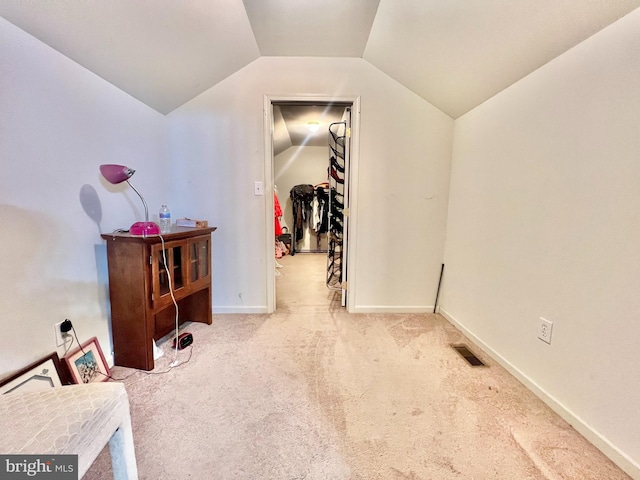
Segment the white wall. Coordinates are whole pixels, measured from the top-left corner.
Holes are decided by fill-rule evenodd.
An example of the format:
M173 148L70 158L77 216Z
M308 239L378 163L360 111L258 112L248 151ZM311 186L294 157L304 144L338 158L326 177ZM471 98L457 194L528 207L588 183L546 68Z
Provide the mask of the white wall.
M274 181L278 188L278 197L283 213L281 225L288 228L289 232L293 233L293 207L289 192L293 186L303 184L315 185L327 181L327 171L329 160L329 147L307 146L293 146L274 157ZM317 249L317 235L310 226L306 226L303 238L297 243L296 252L308 251ZM320 237L320 249L327 249L326 234Z
M265 57L259 59L170 114L174 197L180 192L179 206L219 228L213 235L213 311L267 311L265 197L253 196L253 181L264 180L263 104L265 95L361 95L360 156L358 186L358 233L354 252L356 256L356 309L362 311L430 310L434 302L441 262L443 257L453 120L362 59L293 58Z
M145 196L150 206L157 210L166 190L161 170L166 161L164 137L165 118L4 20L0 18L0 201L1 246L0 253L0 322L3 332L0 336L0 377L56 351L52 324L71 318L81 342L97 335L106 356L111 350L108 322L109 309L105 248L99 233L127 226L144 214L140 200L129 188L112 186L102 181L97 167L102 163L124 163L139 169L132 181Z
M640 479L640 371L637 354L640 337L640 12L638 9L456 121L442 311L499 358L591 440L636 477ZM551 346L536 338L539 316L554 322Z
M71 318L82 340L96 335L109 356L108 309L105 249L99 234L143 218L139 199L126 187L109 186L98 176L99 163L124 163L139 169L133 180L145 196L154 215L162 202L169 202L173 215L206 218L221 229L214 233L214 304L219 311L262 311L266 304L264 272L265 198L253 196L253 181L264 179L263 100L264 94L360 95L362 103L357 240L357 304L359 311L429 309L433 303L443 248L453 121L370 65L358 59L261 58L170 115L169 141L170 175L166 174L165 118L0 18L0 221L3 226L0 271L0 377L54 351L52 324ZM639 195L640 110L640 11L634 12L457 121L442 311L494 354L628 471L639 478L640 448L640 374L637 365L640 254ZM555 321L552 346L535 339L539 316Z

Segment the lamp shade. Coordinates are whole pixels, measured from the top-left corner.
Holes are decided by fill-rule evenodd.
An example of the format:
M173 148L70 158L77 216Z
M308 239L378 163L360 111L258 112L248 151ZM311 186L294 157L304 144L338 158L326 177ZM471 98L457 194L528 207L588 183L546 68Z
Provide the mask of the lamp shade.
M111 164L104 164L99 166L100 171L104 178L109 182L113 184L118 184L123 182L129 179L136 171L132 169L123 165Z

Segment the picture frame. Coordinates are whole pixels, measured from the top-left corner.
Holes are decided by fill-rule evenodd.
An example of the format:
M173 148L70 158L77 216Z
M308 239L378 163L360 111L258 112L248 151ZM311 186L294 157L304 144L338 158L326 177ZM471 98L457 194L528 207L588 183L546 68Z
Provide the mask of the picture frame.
M0 381L0 395L6 394L20 391L22 393L45 390L51 388L56 388L70 383L59 357L55 352L31 364L12 375Z
M69 354L63 358L67 367L71 382L78 384L108 381L111 373L104 356L97 337L93 337Z

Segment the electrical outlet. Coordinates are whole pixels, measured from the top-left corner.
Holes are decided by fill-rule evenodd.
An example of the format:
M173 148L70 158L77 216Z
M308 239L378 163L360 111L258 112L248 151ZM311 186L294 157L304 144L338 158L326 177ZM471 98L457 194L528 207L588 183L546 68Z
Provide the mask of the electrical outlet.
M59 322L61 323L54 324L54 330L56 346L59 347L64 345L65 343L65 339L63 335L65 335L61 330L61 326L63 322Z
M553 324L552 322L540 317L540 321L538 331L538 338L546 343L551 344Z

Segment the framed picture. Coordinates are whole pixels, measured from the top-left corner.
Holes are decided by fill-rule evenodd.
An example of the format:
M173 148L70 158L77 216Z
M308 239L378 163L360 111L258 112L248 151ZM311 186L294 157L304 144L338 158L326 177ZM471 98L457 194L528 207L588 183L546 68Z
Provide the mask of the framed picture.
M66 364L72 381L77 384L99 382L106 381L110 375L110 370L106 362L98 341L95 336L85 343L64 358Z
M22 392L39 391L51 388L59 387L69 383L66 373L62 367L58 354L54 352L50 355L33 363L15 374L7 378L0 381L0 394L5 394L18 391Z

